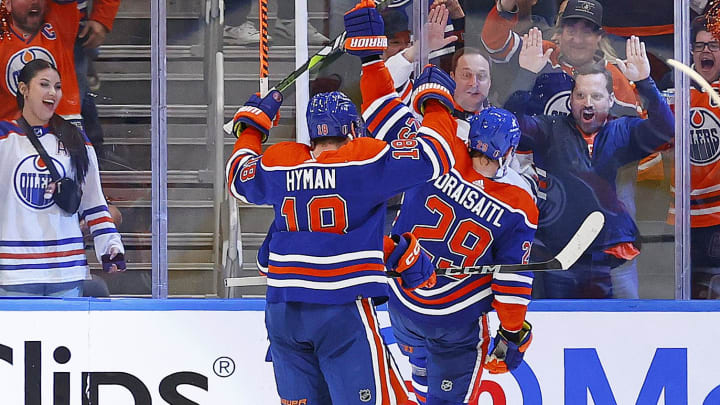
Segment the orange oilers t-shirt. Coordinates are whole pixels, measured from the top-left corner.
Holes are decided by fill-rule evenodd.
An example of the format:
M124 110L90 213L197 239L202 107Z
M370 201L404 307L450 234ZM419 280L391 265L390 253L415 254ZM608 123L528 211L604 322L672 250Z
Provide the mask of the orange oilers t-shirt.
M18 89L17 81L20 70L29 62L35 59L43 59L52 62L57 68L60 74L62 85L63 95L56 112L67 119L80 119L81 103L74 63L73 51L78 29L80 15L76 2L57 3L53 1L47 1L48 9L46 13L45 23L37 34L26 38L11 28L10 37L0 40L0 64L3 68L3 78L0 91L0 120L9 120L19 117L19 111L17 107L16 96Z

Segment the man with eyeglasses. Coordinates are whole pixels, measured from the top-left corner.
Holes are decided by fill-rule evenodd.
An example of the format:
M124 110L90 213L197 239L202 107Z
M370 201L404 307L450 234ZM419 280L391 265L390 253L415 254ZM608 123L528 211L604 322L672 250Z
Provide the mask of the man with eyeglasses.
M710 95L693 81L690 93L690 138L691 186L690 195L692 298L720 298L720 196L720 120L720 106L712 102ZM700 16L693 21L691 34L694 68L716 91L720 90L720 42L708 31L706 18ZM669 225L674 223L674 204L670 207Z
M720 50L720 43L716 40L712 40L714 41L706 42L694 42L693 45L693 51L696 52L702 52L707 47L709 51L714 52Z

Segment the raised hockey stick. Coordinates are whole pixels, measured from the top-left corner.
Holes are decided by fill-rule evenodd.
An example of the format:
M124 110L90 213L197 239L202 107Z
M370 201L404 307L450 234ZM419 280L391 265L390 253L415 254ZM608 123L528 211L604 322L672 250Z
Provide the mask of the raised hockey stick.
M268 33L268 0L259 0L259 21L260 31L259 58L260 62L259 67L260 94L264 97L268 92L269 63L268 60L269 56Z
M346 32L344 31L332 41L312 56L302 65L273 87L278 91L283 92L293 84L296 79L306 71L314 70L313 68L318 67L328 61L331 56L339 54L344 51L344 44L346 36ZM381 6L389 0L375 0L376 6L377 7Z
M714 88L696 71L692 68L676 60L672 59L667 59L666 63L672 67L681 71L684 73L697 83L707 92L709 96L715 104L720 105L720 96Z
M440 268L436 269L436 274L441 275L471 275L497 273L509 273L533 271L544 271L567 270L577 261L596 238L603 228L604 222L604 215L598 211L594 211L583 222L579 228L566 245L554 258L548 261L523 264L509 264L487 265L464 267L458 267Z
M271 89L277 90L283 92L289 88L304 72L312 70L335 60L344 50L344 44L347 32L343 32L333 40L308 59L305 63L292 72ZM223 126L224 131L229 134L232 133L232 119ZM376 7L380 6L389 0L375 0Z
M599 234L604 224L604 215L598 211L594 211L583 222L579 228L566 245L554 258L548 261L523 264L503 264L462 267L438 268L435 274L442 275L476 275L496 273L509 273L535 271L567 270L578 260ZM231 278L225 279L225 287L231 287L252 286L265 285L268 277L262 276L251 277ZM400 273L388 270L387 275L394 278L400 277Z

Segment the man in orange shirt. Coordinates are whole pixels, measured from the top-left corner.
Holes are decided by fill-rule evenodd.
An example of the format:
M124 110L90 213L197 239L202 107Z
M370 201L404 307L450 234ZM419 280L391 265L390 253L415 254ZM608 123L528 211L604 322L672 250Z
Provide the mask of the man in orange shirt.
M690 91L690 146L691 179L690 202L692 286L692 298L720 298L720 106L714 103L708 93L693 82ZM698 17L693 21L691 34L694 68L716 91L720 91L720 42L707 30L705 17ZM669 223L674 224L674 203L670 209Z
M15 100L17 92L17 74L30 61L38 58L48 60L56 66L62 78L64 95L56 112L67 119L80 122L81 103L73 59L73 49L78 33L80 14L77 1L41 0L4 0L4 4L11 16L11 22L9 26L9 35L3 35L0 50L0 62L4 75L4 80L0 80L0 119L12 119L17 117L19 113ZM96 2L91 19L100 23L107 28L111 28L113 19L119 5L119 0L104 0Z

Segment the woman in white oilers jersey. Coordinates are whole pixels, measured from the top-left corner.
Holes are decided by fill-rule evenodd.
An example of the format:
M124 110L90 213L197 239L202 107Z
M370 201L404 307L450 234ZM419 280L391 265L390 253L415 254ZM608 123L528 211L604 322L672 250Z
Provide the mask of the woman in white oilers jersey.
M91 145L80 131L55 113L62 96L62 88L59 74L55 66L45 60L34 60L27 64L19 74L18 106L23 115L18 120L0 121L0 183L5 185L0 191L0 296L82 296L82 282L90 277L79 220L85 220L94 239L96 253L105 271L116 272L125 270L124 248L110 215L101 189L97 160ZM60 177L72 179L82 192L79 203L67 205L58 202L59 188L48 164L22 128L28 128L46 152Z

